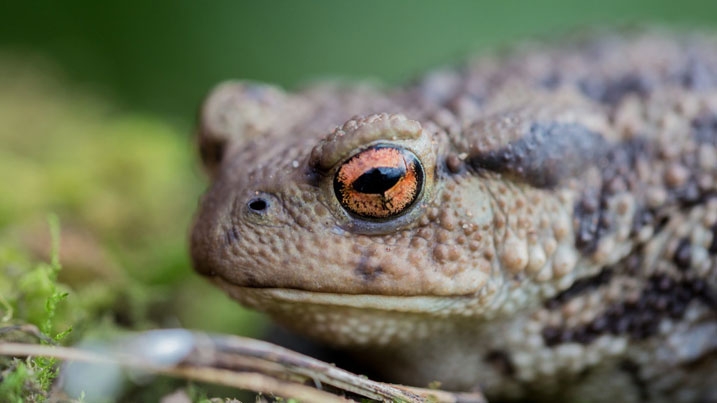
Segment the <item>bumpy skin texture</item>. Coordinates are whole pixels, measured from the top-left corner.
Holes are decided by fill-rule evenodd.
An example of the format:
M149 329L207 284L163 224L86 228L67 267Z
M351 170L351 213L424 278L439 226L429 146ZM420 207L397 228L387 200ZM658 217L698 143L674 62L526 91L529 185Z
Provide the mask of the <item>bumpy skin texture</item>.
M532 44L501 56L479 58L461 68L434 72L406 87L386 90L363 84L318 84L292 94L265 84L232 81L216 87L203 106L200 130L201 156L214 182L201 203L192 233L191 251L196 269L242 303L265 312L292 329L334 346L357 352L392 381L421 385L438 380L446 390L481 387L490 398L570 399L584 401L717 401L717 42L713 38L650 33L629 37L601 37L550 47ZM424 177L414 202L397 204L370 179L413 181L400 158L394 158L386 170L362 177L362 186L346 187L384 201L392 213L376 219L354 214L340 200L334 182L338 171L350 158L378 145L409 151L419 159ZM359 199L356 208L377 208L375 203Z

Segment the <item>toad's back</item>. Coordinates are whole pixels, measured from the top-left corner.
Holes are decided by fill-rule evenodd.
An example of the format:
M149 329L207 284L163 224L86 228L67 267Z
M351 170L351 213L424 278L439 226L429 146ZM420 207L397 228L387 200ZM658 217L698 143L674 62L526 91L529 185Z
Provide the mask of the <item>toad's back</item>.
M529 46L504 56L478 59L460 69L438 71L407 87L385 91L365 84L318 84L291 94L269 85L241 82L223 83L207 98L201 116L200 146L212 183L196 217L191 246L195 268L244 304L263 311L298 332L349 351L357 351L390 380L422 386L438 379L447 390L482 387L490 398L558 397L586 401L717 401L717 43L713 38L645 34L631 37L602 37L558 47Z

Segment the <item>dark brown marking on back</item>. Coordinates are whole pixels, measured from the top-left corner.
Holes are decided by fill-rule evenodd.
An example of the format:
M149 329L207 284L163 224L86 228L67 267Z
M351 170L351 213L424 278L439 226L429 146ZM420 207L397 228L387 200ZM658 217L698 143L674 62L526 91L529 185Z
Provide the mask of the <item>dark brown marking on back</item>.
M610 334L616 336L625 335L634 340L641 340L649 338L658 332L661 321L666 318L678 320L682 318L691 302L698 301L713 309L717 306L717 298L714 292L703 279L694 279L676 280L666 275L662 274L650 277L645 288L636 300L618 302L607 307L604 312L589 323L569 328L563 327L545 327L542 332L544 341L547 346L554 346L564 343L574 342L582 344L589 344L602 334Z
M600 134L591 131L582 125L571 123L534 123L523 137L499 149L470 156L467 161L470 167L476 170L487 170L511 175L539 188L552 188L559 184L564 178L577 176L586 166L599 160L608 149L607 144Z
M691 261L692 249L690 241L688 238L682 238L679 242L672 259L676 266L679 270L684 271L690 268Z

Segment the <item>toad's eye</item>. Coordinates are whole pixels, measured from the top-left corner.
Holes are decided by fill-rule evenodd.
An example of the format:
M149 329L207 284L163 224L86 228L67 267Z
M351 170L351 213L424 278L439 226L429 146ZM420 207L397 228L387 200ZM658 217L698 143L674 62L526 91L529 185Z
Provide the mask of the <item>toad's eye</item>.
M424 174L422 165L416 156L408 150L394 146L384 145L375 145L355 155L343 163L338 170L333 181L335 194L343 208L353 215L362 218L376 220L383 220L399 216L408 210L418 198L424 186Z

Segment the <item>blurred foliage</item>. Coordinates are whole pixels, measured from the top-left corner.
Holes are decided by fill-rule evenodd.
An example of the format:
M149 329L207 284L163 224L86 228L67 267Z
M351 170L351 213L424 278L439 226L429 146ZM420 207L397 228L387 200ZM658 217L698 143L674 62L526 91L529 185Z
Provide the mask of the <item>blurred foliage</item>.
M0 140L0 183L0 227L20 238L36 255L47 256L49 238L44 221L47 212L58 213L62 226L62 261L67 268L60 274L73 282L86 284L101 281L120 284L126 275L147 285L157 285L156 293L166 292L160 286L186 279L191 274L186 249L186 237L193 212L203 185L202 176L194 162L193 145L166 123L146 115L120 112L105 101L62 85L55 77L38 67L41 63L22 63L5 58L0 60Z

